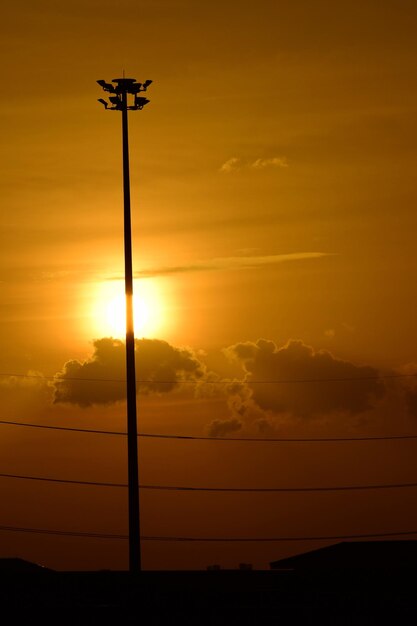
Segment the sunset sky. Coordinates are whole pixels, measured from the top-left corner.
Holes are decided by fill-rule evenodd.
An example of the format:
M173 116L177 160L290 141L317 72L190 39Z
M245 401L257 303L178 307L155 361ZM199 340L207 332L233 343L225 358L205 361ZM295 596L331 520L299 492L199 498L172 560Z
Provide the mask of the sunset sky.
M123 317L123 215L120 113L105 110L96 100L104 95L96 80L127 76L152 81L145 110L129 113L138 378L145 380L137 399L140 432L202 436L285 438L361 437L417 434L416 226L417 86L416 2L409 0L272 1L109 0L16 0L2 8L0 46L2 51L0 269L0 420L101 430L125 431ZM417 481L416 440L330 443L264 443L139 439L141 484L232 487L298 487L383 484ZM196 493L141 491L143 535L199 537L285 537L417 531L416 489L313 493ZM122 483L127 479L125 438L0 425L0 473ZM57 484L1 478L1 526L118 534L127 533L127 495L124 489ZM126 569L127 541L13 533L0 530L0 556L18 556L60 569ZM204 568L211 562L234 568L241 561L265 568L270 561L327 543L299 541L255 544L142 542L145 569Z

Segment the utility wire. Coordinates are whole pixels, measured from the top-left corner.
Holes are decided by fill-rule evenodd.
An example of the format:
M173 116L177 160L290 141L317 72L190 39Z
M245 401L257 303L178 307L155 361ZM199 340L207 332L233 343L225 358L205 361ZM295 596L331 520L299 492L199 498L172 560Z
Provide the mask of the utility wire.
M18 475L6 473L0 473L0 478L8 478L26 480L47 482L65 484L74 484L90 486L110 487L121 488L127 488L128 485L124 483L112 483L108 482L86 481L67 479L61 479L49 477L43 477L24 475ZM140 487L143 488L150 488L148 487Z
M105 539L119 539L124 540L128 539L128 535L119 534L101 533L71 531L69 531L51 529L33 528L9 526L0 525L0 531L6 531L26 533L30 533L51 535L94 538Z
M306 541L324 541L350 539L380 538L385 537L407 536L416 535L417 531L400 531L398 532L335 535L286 537L209 537L165 536L141 536L141 541L178 542L283 542ZM0 525L0 531L13 532L29 533L60 536L107 539L127 540L129 535L119 534L68 531L49 529L21 527Z
M374 490L400 488L408 488L417 487L417 482L410 483L399 483L368 485L353 485L339 486L317 487L268 487L264 488L254 487L211 487L189 486L161 485L140 485L140 489L145 490L177 491L198 492L250 492L261 493L284 492L318 492L341 491L368 490ZM92 481L86 481L22 475L18 475L6 473L0 473L0 477L16 479L69 484L75 484L91 486L122 488L127 488L128 485L124 483L116 483Z
M249 384L251 385L262 384L282 384L305 383L340 382L362 381L388 379L409 378L413 378L417 377L417 373L409 374L382 374L358 377L311 378L295 379L255 380L223 380L219 381L209 380L166 380L138 379L135 383L142 384L188 384L195 385L199 384L212 385ZM56 375L52 376L6 373L0 373L0 377L10 377L60 381L98 382L103 383L113 382L118 383L126 383L126 379L70 377Z
M358 437L339 437L317 438L264 438L242 437L224 437L202 436L146 433L138 433L138 437L182 440L213 441L220 441L274 443L294 443L334 442L379 441L417 439L417 435L368 436ZM127 436L127 432L92 429L85 429L79 428L37 424L4 420L0 420L0 424L52 430L85 433L100 434L116 436Z
M47 425L28 423L11 421L7 420L0 420L0 424L35 428L53 430L61 431L78 432L84 433L103 434L115 436L127 436L127 432L118 431L114 431L91 429L84 429L72 427L64 427L52 425ZM164 435L153 435L143 434L139 433L138 436L150 437L154 436L159 438L159 436L164 437Z

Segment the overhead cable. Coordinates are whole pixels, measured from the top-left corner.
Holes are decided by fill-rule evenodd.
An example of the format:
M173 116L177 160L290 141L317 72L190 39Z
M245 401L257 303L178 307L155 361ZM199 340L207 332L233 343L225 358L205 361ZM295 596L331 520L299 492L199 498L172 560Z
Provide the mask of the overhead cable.
M417 531L400 531L396 532L376 533L347 534L335 535L308 536L252 537L206 537L172 536L142 535L140 541L175 542L228 542L232 543L241 542L250 542L254 543L267 542L288 542L311 541L328 541L348 539L358 539L392 537L409 536L416 535ZM24 527L16 526L0 525L0 531L25 533L86 538L128 540L128 535L123 534L88 532Z
M182 435L155 433L138 433L138 437L181 440L212 441L219 441L273 443L303 443L344 442L379 441L417 439L417 435L400 435L378 436L346 437L299 438L269 438L247 437L224 437L204 436ZM0 424L51 430L118 436L127 436L127 432L94 429L90 429L30 423L5 420L0 420Z
M139 489L146 490L176 491L191 492L242 492L267 493L311 492L351 491L362 490L376 490L385 489L412 488L417 487L417 482L412 482L408 483L395 483L364 485L356 485L305 487L215 487L197 486L153 485L141 484ZM123 488L127 488L128 484L110 482L88 481L47 477L43 477L28 475L20 475L5 473L0 473L0 478L6 478L57 483L68 484L74 484L88 486Z
M261 384L286 384L309 383L346 382L392 379L413 378L417 378L417 373L411 373L407 374L383 374L364 376L342 377L316 378L284 379L252 380L203 380L199 379L187 380L166 380L140 379L136 380L136 384L173 385L223 385L246 384L254 385ZM126 383L126 379L100 378L59 376L59 375L50 376L9 373L0 373L0 377L7 378L24 378L45 380L62 381L94 382L105 383L113 382L116 383Z

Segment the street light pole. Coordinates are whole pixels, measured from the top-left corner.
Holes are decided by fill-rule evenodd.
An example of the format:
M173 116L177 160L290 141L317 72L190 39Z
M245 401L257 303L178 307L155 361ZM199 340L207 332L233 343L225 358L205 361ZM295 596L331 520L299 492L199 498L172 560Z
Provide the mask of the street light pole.
M149 101L143 97L139 97L139 93L146 90L152 81L147 80L144 84L137 83L135 79L122 78L111 80L114 85L103 80L96 81L102 86L104 90L112 94L109 98L111 105L104 99L99 99L106 109L122 111L123 180L124 202L124 249L125 271L126 323L126 353L127 407L128 471L128 503L129 525L129 572L138 572L142 571L140 533L140 511L137 424L136 387L134 324L133 309L132 235L131 230L130 184L128 130L128 110L135 110L142 109ZM128 94L134 97L133 104L129 105Z

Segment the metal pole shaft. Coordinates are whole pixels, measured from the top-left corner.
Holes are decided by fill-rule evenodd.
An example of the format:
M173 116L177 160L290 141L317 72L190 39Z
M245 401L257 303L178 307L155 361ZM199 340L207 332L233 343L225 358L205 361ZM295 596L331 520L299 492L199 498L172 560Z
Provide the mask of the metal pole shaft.
M124 206L124 237L125 271L126 319L126 358L127 392L128 470L128 497L129 519L129 572L141 572L140 520L139 509L139 482L138 459L137 420L136 393L135 350L133 306L132 240L131 229L130 190L128 131L127 93L125 90L122 95L123 172Z

